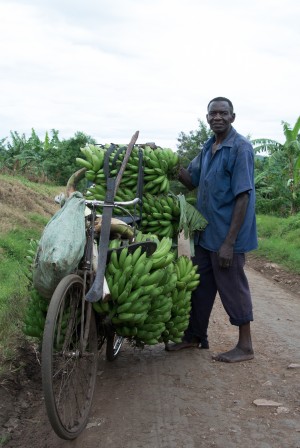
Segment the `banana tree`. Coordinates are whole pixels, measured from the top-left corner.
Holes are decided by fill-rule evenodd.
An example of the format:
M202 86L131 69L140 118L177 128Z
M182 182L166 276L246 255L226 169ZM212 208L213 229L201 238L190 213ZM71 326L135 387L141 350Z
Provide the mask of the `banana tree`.
M282 144L274 140L268 139L256 139L251 141L255 149L256 153L265 152L272 158L280 156L279 157L282 161L282 170L281 174L285 179L286 185L288 186L291 196L291 212L293 215L296 211L296 203L297 195L300 189L300 137L299 133L300 129L300 115L292 129L287 122L282 122L285 139L285 142Z

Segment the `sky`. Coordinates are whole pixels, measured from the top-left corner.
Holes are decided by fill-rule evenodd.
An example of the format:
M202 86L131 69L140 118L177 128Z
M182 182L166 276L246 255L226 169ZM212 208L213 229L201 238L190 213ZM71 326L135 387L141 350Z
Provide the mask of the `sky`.
M237 131L252 138L268 138L283 142L284 138L281 121L285 121L293 126L300 114L300 0L98 0L0 0L0 105L0 139L9 138L12 130L30 137L32 127L42 139L52 129L58 130L60 139L71 138L78 130L91 136L99 143L128 143L136 130L140 131L137 143L154 142L158 145L176 150L180 132L188 133L198 128L198 120L206 121L207 104L214 97L225 96L233 102L236 115L234 126Z

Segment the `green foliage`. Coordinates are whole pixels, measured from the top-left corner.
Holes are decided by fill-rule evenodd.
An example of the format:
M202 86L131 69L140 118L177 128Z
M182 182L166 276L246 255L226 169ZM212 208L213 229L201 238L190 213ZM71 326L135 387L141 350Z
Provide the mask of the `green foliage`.
M20 135L18 132L11 132L9 140L4 139L0 141L0 169L1 167L19 174L23 174L32 179L43 182L50 181L60 184L66 184L69 178L74 172L78 170L75 159L81 155L80 148L89 143L95 143L94 139L81 132L77 132L74 137L60 141L57 130L51 130L51 137L47 131L43 141L32 128L30 137L26 138L25 134Z
M260 139L252 140L256 152L264 152L268 154L264 161L256 161L256 176L255 181L257 197L257 212L262 213L272 213L281 216L285 216L296 213L300 210L300 139L299 135L300 125L300 116L292 129L287 122L282 122L285 139L284 144L268 139Z
M206 124L202 120L198 119L199 127L195 131L191 131L187 134L183 132L180 133L178 139L178 150L177 152L180 158L182 166L187 167L190 161L199 154L201 148L206 141L212 136L212 132Z
M300 214L299 214L286 218L264 215L257 215L257 224L259 240L259 247L257 253L273 262L279 263L291 270L300 274Z
M74 137L67 140L62 140L59 144L54 146L50 145L47 151L47 157L44 164L47 177L58 184L66 184L71 175L78 170L78 166L76 163L76 157L81 157L81 153L80 148L86 146L88 143L95 144L95 140L81 132L77 132Z
M9 356L13 350L14 341L21 335L21 324L24 311L26 306L28 290L27 291L28 280L25 274L25 268L26 264L25 259L29 239L38 232L28 229L12 229L9 233L0 235L0 276L1 280L0 297L0 358Z

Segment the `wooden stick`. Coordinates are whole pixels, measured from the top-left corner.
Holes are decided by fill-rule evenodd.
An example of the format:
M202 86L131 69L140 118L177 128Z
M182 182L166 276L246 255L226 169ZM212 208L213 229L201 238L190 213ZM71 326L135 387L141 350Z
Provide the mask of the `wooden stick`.
M117 190L119 186L124 172L132 150L137 140L139 135L139 131L136 131L134 135L133 135L129 144L128 145L123 161L116 179L114 192L116 195Z

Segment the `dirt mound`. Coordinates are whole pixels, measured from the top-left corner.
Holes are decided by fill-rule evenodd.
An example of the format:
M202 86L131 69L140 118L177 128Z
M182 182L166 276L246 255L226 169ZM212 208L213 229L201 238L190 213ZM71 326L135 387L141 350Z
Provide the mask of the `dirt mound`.
M47 195L37 191L25 185L20 181L12 177L11 179L1 179L0 188L1 221L0 232L5 232L20 224L24 227L32 227L33 223L29 215L36 214L42 216L50 217L57 211L58 207L54 200L54 196Z

